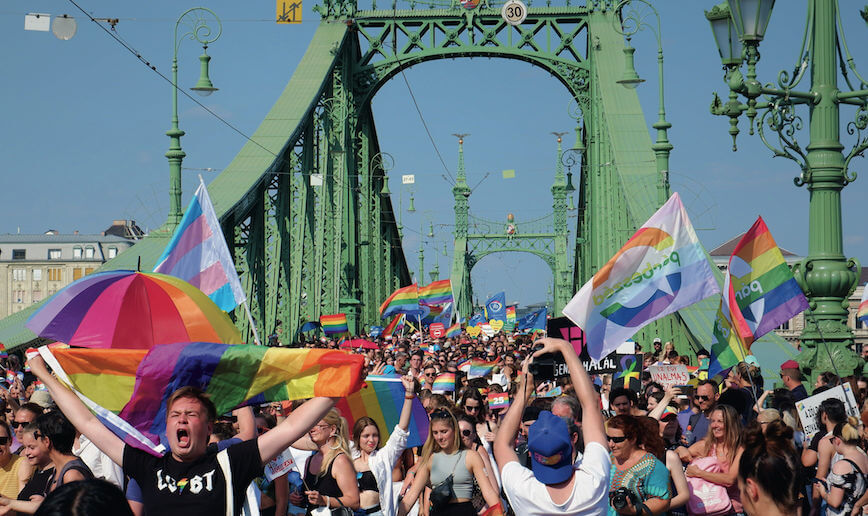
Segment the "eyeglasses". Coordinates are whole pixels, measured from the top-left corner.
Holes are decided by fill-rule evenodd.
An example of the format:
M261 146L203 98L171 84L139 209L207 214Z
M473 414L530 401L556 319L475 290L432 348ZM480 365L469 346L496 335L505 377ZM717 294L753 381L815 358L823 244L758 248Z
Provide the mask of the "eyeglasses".
M612 442L615 443L620 443L624 442L627 438L626 436L622 436L616 437L607 435L607 440Z
M706 401L711 399L711 397L710 396L700 395L696 395L695 398L700 401Z
M472 434L472 430L468 429L465 429L461 431L461 434L465 437L470 437Z
M478 405L476 406L465 405L465 411L477 411L481 408Z
M14 421L10 423L10 426L13 428L17 428L21 426L24 426L28 424L28 422L20 422Z
M0 446L8 444L10 439L8 436L0 436Z
M7 413L12 413L15 411L11 408L6 408L5 411Z
M440 408L438 409L433 411L430 415L432 419L434 418L449 419L453 416L452 415L447 409Z

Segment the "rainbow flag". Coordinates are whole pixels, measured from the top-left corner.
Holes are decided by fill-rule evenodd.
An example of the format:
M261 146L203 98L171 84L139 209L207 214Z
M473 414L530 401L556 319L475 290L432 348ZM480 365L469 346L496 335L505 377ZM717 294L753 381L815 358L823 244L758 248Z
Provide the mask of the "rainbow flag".
M381 335L393 335L396 331L400 333L403 328L403 320L406 314L400 314L395 316L391 322L386 326Z
M320 323L326 335L331 335L345 333L349 332L347 319L345 313L338 313L340 314L328 315L324 315L320 316Z
M361 389L340 400L335 406L347 420L350 428L354 425L355 421L365 416L370 417L376 421L380 434L380 444L384 445L394 428L398 424L404 401L405 390L398 375L384 375L380 376L370 375L365 379ZM407 448L421 446L427 438L428 432L428 416L422 404L417 398L413 400Z
M460 336L461 332L461 326L459 322L454 323L454 324L447 328L446 333L446 338L456 338Z
M177 277L186 281L201 290L223 311L230 311L247 299L239 279L220 224L217 218L205 185L200 177L200 183L169 243L158 260L153 272L161 273Z
M491 373L496 363L497 362L491 362L479 360L472 360L470 363L470 367L467 373L468 379L486 376Z
M443 319L451 319L451 311L452 303L447 303L442 305L420 305L423 311L422 313L421 322L424 325L429 325L438 322L447 322Z
M489 409L493 410L500 409L505 409L509 407L509 393L488 393L487 397L489 406Z
M320 349L292 349L250 345L231 345L199 342L160 345L150 350L90 349L63 349L47 350L66 373L71 386L110 414L120 410L120 418L143 435L155 446L165 432L166 398L179 387L190 385L201 388L211 395L219 414L243 405L323 396L344 397L359 389L365 357L340 351ZM121 435L125 442L135 445L128 437Z
M506 322L515 325L516 321L516 305L507 306L506 313Z
M863 287L864 289L863 293L857 313L857 319L863 322L868 322L868 283Z
M442 373L436 377L432 385L432 392L455 392L455 373Z
M563 313L585 332L590 359L599 361L649 323L710 296L720 291L707 256L692 227L678 193L674 193L670 198L580 290L564 308Z
M466 373L468 372L471 366L471 361L468 357L459 361L456 366L459 371L462 371Z
M807 308L809 304L762 218L758 217L756 221L735 247L731 256L724 283L724 290L712 332L711 362L709 369L709 377L742 361L749 352L753 342Z
M418 289L419 303L425 305L434 305L453 302L451 280L447 279L436 281Z
M422 311L419 305L419 301L417 284L414 284L404 287L398 289L384 301L380 308L381 319L397 313L409 313L420 314Z

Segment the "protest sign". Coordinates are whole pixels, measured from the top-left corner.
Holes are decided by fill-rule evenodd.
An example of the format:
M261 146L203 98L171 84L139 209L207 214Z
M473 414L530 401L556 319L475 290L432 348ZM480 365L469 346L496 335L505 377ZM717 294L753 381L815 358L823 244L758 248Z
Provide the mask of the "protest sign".
M685 364L681 364L665 365L654 365L648 366L652 381L659 383L665 388L672 386L679 386L686 385L690 379L690 375Z
M618 355L617 362L618 370L614 373L611 388L625 387L637 392L640 392L641 388L640 373L641 375L643 360L643 354L635 354L631 355Z
M818 423L816 415L821 404L825 400L831 398L837 398L843 402L848 415L859 418L856 401L849 383L842 384L819 394L814 395L796 403L796 407L806 436L806 441L811 440L816 433L821 430Z
M290 449L288 448L274 459L270 461L265 465L264 472L268 480L272 481L276 478L286 473L294 466L295 462Z
M490 410L500 409L505 409L509 407L509 397L508 393L489 393L487 396Z
M619 349L597 362L592 361L586 347L585 335L581 329L565 317L550 319L547 324L547 335L552 337L564 339L571 344L582 362L586 370L590 374L609 374L618 371L618 357Z
M443 323L432 323L429 327L429 333L432 338L441 338L445 336L445 327Z

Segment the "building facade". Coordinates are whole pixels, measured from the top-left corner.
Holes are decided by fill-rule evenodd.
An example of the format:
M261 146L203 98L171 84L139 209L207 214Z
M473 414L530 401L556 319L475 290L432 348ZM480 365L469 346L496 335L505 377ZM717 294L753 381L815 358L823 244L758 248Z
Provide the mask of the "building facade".
M862 267L859 282L857 287L849 299L849 305L848 326L854 331L854 339L856 347L855 351L859 352L863 346L868 345L868 325L857 321L856 315L868 278L868 267ZM798 349L801 332L804 328L806 314L803 312L783 324L774 331L792 345L794 349ZM730 257L735 247L744 234L740 234L729 241L710 251L709 253L716 266L725 274ZM784 259L791 268L804 258L785 249L781 248Z
M125 227L129 226L129 221L116 221L110 229L98 235L61 234L51 230L44 234L30 235L16 234L0 235L0 317L6 317L48 298L70 283L93 272L107 261L115 257L136 243L136 239L107 234L120 223Z

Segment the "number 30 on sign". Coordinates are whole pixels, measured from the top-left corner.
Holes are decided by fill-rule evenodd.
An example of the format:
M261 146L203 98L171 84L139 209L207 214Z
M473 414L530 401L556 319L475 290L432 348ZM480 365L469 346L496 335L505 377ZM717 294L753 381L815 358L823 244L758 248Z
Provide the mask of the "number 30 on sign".
M509 24L515 26L520 25L525 19L527 15L527 7L521 0L508 0L503 6L501 12L502 18Z

